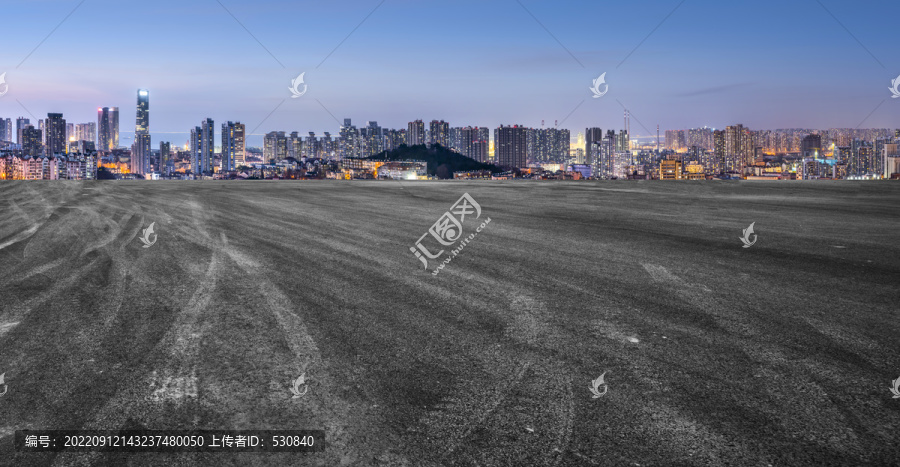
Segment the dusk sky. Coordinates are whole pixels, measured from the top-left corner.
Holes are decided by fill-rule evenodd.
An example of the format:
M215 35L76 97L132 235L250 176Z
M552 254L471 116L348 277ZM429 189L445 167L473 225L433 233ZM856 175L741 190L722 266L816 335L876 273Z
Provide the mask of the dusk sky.
M3 4L4 47L0 48L0 73L7 72L8 93L0 99L0 117L30 116L19 103L40 119L50 112L62 112L69 123L96 121L97 106L120 106L122 145L131 145L137 88L149 89L153 148L163 139L183 146L189 129L207 117L215 119L217 137L222 121L242 121L256 135L275 130L337 134L340 120L352 118L357 127L372 119L387 128L404 128L411 119L444 119L454 126L551 125L557 120L574 135L588 126L621 129L624 104L633 112L632 133L645 136L659 124L661 130L742 123L752 129L857 127L900 128L900 99L890 99L889 85L900 73L900 39L895 2L814 0L743 2L684 1L658 0L624 2L475 1L433 2L403 0L326 2L220 1L246 28L242 27L216 0L133 2L86 0L76 9L78 1L43 0ZM308 92L298 99L290 99L289 81L304 71ZM600 99L591 98L591 81L605 71L610 92ZM258 146L263 138L253 135L247 144Z

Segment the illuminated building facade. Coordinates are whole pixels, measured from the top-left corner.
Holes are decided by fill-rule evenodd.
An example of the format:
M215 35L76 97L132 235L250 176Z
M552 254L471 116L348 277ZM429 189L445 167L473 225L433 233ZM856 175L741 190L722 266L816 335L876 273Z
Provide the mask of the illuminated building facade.
M97 124L98 138L98 151L109 152L118 148L119 142L119 112L118 107L104 107L98 109L98 120Z
M66 147L66 121L61 113L48 113L48 118L46 119L45 130L46 147L48 155L60 154L65 153Z
M214 164L214 152L215 148L214 143L214 121L208 117L201 123L200 132L200 160L202 173L206 175L212 175L214 172L213 162Z
M507 126L502 125L495 129L495 139L496 143L495 154L495 161L500 167L509 168L523 168L527 166L527 128L519 125Z
M425 144L425 133L424 122L421 120L417 120L408 123L407 136L407 144L408 146Z
M222 171L226 172L235 170L239 166L244 165L246 148L245 141L245 125L239 122L229 122L222 124L222 144L221 148L222 160L221 165Z
M432 120L430 124L429 140L428 142L429 146L437 144L446 148L450 148L449 132L450 134L449 124L442 120Z

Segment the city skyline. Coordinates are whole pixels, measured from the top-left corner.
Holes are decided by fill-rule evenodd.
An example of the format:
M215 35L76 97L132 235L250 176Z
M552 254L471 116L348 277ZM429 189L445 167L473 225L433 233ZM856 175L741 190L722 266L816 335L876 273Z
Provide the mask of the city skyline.
M0 72L7 72L8 92L0 100L0 116L38 119L48 113L63 113L69 122L90 122L93 108L106 107L130 108L135 88L150 89L154 96L154 139L184 144L197 121L241 121L247 125L247 146L261 147L264 134L270 131L336 132L345 116L357 121L376 120L387 128L404 128L413 119L448 121L451 125L489 127L515 124L573 129L619 128L624 105L632 112L632 134L650 137L655 129L721 127L741 123L751 128L896 128L900 109L886 88L900 71L891 68L899 53L890 47L897 40L889 19L876 5L847 7L836 4L787 5L764 1L749 9L738 6L649 1L639 5L594 5L585 1L554 5L535 2L479 5L477 15L467 14L467 2L452 7L389 2L351 2L339 15L321 5L303 6L303 15L317 18L301 31L278 27L297 6L286 3L202 7L169 3L108 8L107 2L89 3L52 2L56 15L29 18L27 4L6 6L7 30L18 41L0 52ZM170 25L174 32L147 46L126 34L129 14ZM73 54L71 50L91 50L93 38L78 37L79 25L103 25L105 38L103 55ZM227 46L210 48L209 57L199 62L189 44L205 36ZM598 10L618 21L579 27L581 12ZM310 91L292 100L287 86L302 72ZM587 87L603 72L610 92L596 100ZM454 38L436 43L427 40L428 32ZM124 147L133 143L133 131L122 129ZM41 41L59 20L59 29ZM188 29L178 26L199 17ZM142 54L128 54L140 46Z

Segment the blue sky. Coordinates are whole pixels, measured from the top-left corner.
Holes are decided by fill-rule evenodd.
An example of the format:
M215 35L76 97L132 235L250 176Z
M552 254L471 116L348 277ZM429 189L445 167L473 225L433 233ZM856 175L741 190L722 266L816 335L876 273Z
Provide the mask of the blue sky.
M896 4L885 1L857 1L811 0L743 2L684 1L652 0L624 2L507 0L442 2L398 0L308 2L219 0L246 28L242 27L216 0L133 2L86 0L47 38L79 1L38 0L3 4L0 73L6 72L10 91L0 99L0 117L29 116L20 103L38 117L62 111L69 122L95 121L97 106L120 106L122 134L133 130L136 89L142 87L151 90L151 129L155 147L161 139L183 145L187 131L204 119L242 121L257 134L273 130L338 133L337 119L350 118L359 126L372 119L385 127L404 127L410 119L444 119L456 125L542 124L558 120L574 134L588 126L621 128L624 104L633 112L632 132L641 135L660 130L743 123L753 129L857 127L900 127L900 99L890 99L889 82L900 74L900 32L895 19ZM302 98L290 99L289 81L303 71L309 89ZM605 71L609 92L601 99L591 99L590 81Z

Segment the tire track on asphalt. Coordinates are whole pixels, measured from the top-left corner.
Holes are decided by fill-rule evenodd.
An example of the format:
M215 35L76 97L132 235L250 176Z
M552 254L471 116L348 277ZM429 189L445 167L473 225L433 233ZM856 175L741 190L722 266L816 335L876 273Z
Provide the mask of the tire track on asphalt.
M183 398L196 398L198 394L197 365L199 346L203 333L203 326L200 319L210 303L218 280L218 273L222 258L222 249L214 249L204 276L186 305L176 317L172 327L162 341L162 345L168 348L169 359L159 375L159 369L153 370L148 387L152 392L148 397L155 402L170 400L179 400Z
M693 420L682 411L667 405L659 405L656 411L639 410L642 415L636 418L625 418L620 422L628 424L637 424L636 429L644 433L653 433L655 440L663 445L668 452L688 458L690 453L683 448L688 439L693 445L704 446L706 453L712 453L713 458L729 459L734 457L718 448L716 442L725 438L713 430ZM513 308L519 310L502 317L508 323L504 334L510 338L533 347L561 350L561 346L567 342L566 335L553 331L551 325L545 322L553 314L541 311L541 300L527 296L524 290L512 298ZM646 387L661 388L661 381L643 376L657 363L640 352L644 345L634 341L638 334L632 331L630 326L617 324L622 311L606 310L601 318L592 320L593 332L611 340L600 347L605 350L611 344L622 350L637 349L637 353L629 351L627 360L617 357L609 356L618 363L610 363L611 367L623 367ZM596 465L595 461L578 450L568 450L561 448L563 436L557 435L555 444L550 447L559 450L556 458L546 458L541 464L555 463L564 465L574 457ZM475 273L460 274L468 284L490 284L495 278ZM679 278L662 268L652 268L658 277L670 283L681 285ZM614 403L616 413L633 412L637 406L630 402L630 398ZM557 406L573 403L570 420L562 416L563 426L575 426L574 393L571 400L564 402L557 402ZM750 452L745 447L730 439L743 453ZM642 319L640 310L629 310L633 316ZM559 365L559 371L568 376L567 366ZM535 389L553 394L552 389L543 389L534 384ZM496 307L485 306L485 311L496 313ZM683 431L684 426L694 426L691 431ZM708 290L704 287L697 286L698 290ZM601 297L594 296L596 300L603 301ZM547 378L564 381L564 378ZM564 433L565 427L556 433ZM621 416L610 414L615 419ZM495 286L489 289L503 289ZM520 354L518 358L528 358ZM629 389L627 394L634 391Z
M728 342L753 361L753 368L749 369L757 379L760 393L756 400L741 401L741 405L772 417L787 431L805 433L804 426L817 425L820 432L807 435L807 441L827 446L836 440L841 440L853 450L860 450L858 433L849 428L844 416L834 405L824 388L815 380L817 375L808 366L799 375L787 350L776 343L763 341L764 333L739 311L711 295L711 290L703 285L688 283L670 272L663 266L646 263L642 265L656 282L670 289L680 298L714 320L721 329L729 333ZM777 408L766 405L761 401L775 397L784 402ZM711 340L702 330L698 329L690 334L707 341ZM821 435L829 438L829 443L821 443ZM822 424L821 419L832 420L832 424ZM672 426L683 426L680 421ZM805 388L801 392L796 388Z
M308 368L313 367L317 369L313 380L320 389L296 402L312 405L312 412L322 414L321 419L328 437L329 449L336 452L339 457L348 456L352 452L353 426L352 420L359 418L359 414L354 414L351 407L346 404L339 403L334 395L338 393L339 384L327 372L327 366L314 339L298 314L293 310L298 307L267 277L267 270L259 263L230 244L226 235L221 233L222 250L248 277L252 277L256 288L265 300L266 308L272 313L284 339L293 355L296 374L305 373ZM285 383L279 381L274 383L277 386Z
M558 442L559 446L548 453L552 458L552 466L558 466L565 456L565 453L570 449L576 415L575 412L575 405L573 389L572 375L567 375L565 384L567 399L565 403L567 411L565 420L565 424L562 429L561 439ZM554 452L559 453L554 456Z
M175 407L200 397L200 384L197 373L200 343L206 326L200 320L213 296L224 255L217 243L211 241L211 237L206 227L198 221L202 213L199 205L191 199L190 204L194 224L201 237L201 244L211 250L209 262L205 272L187 303L174 318L174 322L156 344L151 361L155 360L163 363L157 368L148 368L149 363L132 370L134 377L124 381L113 396L107 399L97 411L94 417L82 424L82 430L121 428L129 420L145 423L165 414L165 410L171 410L174 403ZM113 262L114 278L110 287L123 290L129 270L128 266L118 266L131 261L125 256L125 247L132 242L143 225L141 224L116 247L111 247L115 240L97 248L108 253ZM96 465L104 454L99 452L63 452L54 459L54 465L67 467L71 465ZM110 303L106 308L104 326L108 330L114 323L123 300L122 294L118 294L119 299ZM126 211L121 217L118 227L130 222L134 214ZM185 459L197 459L193 454L185 454Z
M19 298L19 303L7 309L8 313L5 319L11 319L20 322L26 319L33 310L47 302L55 298L60 294L74 288L75 284L82 279L82 275L91 269L96 263L98 259L94 259L87 264L74 270L64 278L53 280L48 277L48 279L52 284L49 288L41 291L39 295L23 301Z
M201 211L199 204L191 200L192 219L198 231L206 241L206 245L213 250L205 273L185 307L177 314L173 325L162 340L161 345L168 349L169 359L162 370L154 369L148 386L152 392L148 399L157 402L198 397L198 383L197 372L199 347L205 326L200 321L200 317L207 311L218 282L219 272L224 255L223 244L227 241L224 233L220 233L220 243L213 242L210 234L205 225L200 223Z
M27 214L25 210L24 211L14 199L10 198L8 200L18 214L33 225L21 231L12 238L0 244L0 250L30 238L41 228L52 215L52 211L47 212L47 207L42 205L45 211L45 215L41 216L37 214L33 216ZM22 256L27 257L24 252Z
M640 409L638 419L624 418L621 423L636 424L637 429L645 433L652 433L655 440L665 446L665 451L688 458L690 454L684 447L687 442L704 447L706 453L711 453L712 458L725 459L736 458L720 447L725 437L691 418L672 406L654 404L658 408L652 411ZM645 386L653 388L661 387L660 381L642 375L651 370L656 362L643 354L644 345L636 339L637 333L633 332L628 325L618 324L618 317L624 317L621 310L604 310L603 318L592 320L592 331L602 337L610 339L609 344L603 344L601 348L606 349L611 343L622 350L633 349L638 352L629 351L625 360L621 357L608 357L619 363L611 363L612 367L623 367ZM632 392L641 390L623 389L627 398L619 400L611 399L613 413L610 414L613 420L620 418L614 413L629 413L642 406L630 402ZM566 464L572 455L584 462L596 465L595 461L578 450L562 451L553 462ZM653 269L659 278L671 283L681 283L678 278L664 269ZM469 283L486 283L488 278L483 276L470 276ZM748 449L740 443L730 439L736 450L746 453ZM629 316L643 319L640 310L630 310ZM548 346L554 344L558 346L566 340L545 342ZM530 342L535 343L535 334L526 332L525 336L530 337ZM682 430L686 426L695 427L688 432ZM517 318L527 323L531 318ZM709 290L702 286L695 286L700 290ZM602 302L602 297L593 297Z
M486 419L493 415L498 408L506 399L512 390L520 384L523 379L525 374L531 366L531 362L524 362L513 378L505 380L503 384L495 387L487 398L486 403L481 406L486 408L478 413L471 422L467 423L462 431L456 434L451 434L448 438L443 438L442 442L450 443L444 450L440 460L445 460L459 448L469 437L476 428L480 428Z

